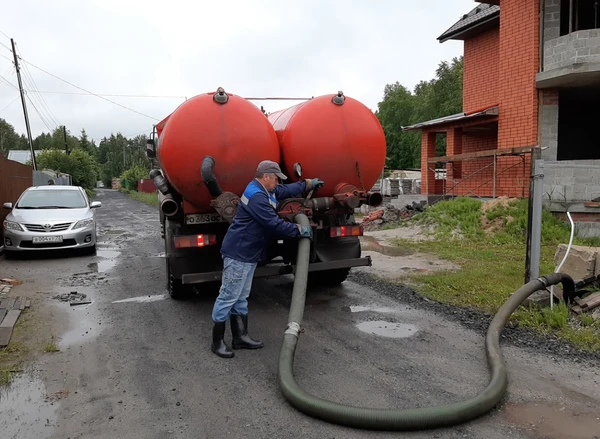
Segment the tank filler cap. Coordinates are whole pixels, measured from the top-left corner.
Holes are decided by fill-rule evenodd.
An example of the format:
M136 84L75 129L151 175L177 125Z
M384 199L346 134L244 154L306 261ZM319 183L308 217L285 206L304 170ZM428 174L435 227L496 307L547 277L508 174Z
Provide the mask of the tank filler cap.
M229 98L222 87L218 87L217 91L213 97L216 102L221 104L225 104L228 100Z
M338 91L337 95L332 98L332 102L337 105L342 105L345 101L345 97L342 91Z

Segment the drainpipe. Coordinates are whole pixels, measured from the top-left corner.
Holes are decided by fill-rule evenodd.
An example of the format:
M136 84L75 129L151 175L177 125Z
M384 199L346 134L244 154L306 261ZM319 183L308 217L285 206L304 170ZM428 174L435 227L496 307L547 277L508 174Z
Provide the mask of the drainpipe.
M540 27L539 38L539 67L538 71L543 73L544 69L544 58L545 40L544 36L545 30L545 4L546 0L540 0L540 12L539 14L540 18L540 22L539 29Z
M574 0L570 0L569 20L569 33L570 35L573 31L573 4Z

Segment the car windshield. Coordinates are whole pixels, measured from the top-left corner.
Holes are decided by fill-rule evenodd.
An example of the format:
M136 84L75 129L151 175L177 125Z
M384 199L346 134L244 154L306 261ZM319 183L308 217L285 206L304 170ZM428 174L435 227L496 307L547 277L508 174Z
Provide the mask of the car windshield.
M19 201L16 208L21 209L66 209L85 208L87 205L85 200L79 190L35 190L26 192Z

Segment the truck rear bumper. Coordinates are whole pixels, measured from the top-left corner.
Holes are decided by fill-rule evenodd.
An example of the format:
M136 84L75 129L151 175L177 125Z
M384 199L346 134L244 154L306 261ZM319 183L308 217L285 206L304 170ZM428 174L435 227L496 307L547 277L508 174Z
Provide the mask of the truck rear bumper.
M372 266L372 261L369 255L362 258L357 258L326 262L309 263L309 272L348 268L364 266ZM280 265L267 265L259 267L255 270L254 278L260 277L275 276L295 273L296 265ZM212 272L186 274L182 275L182 284L195 284L220 281L222 273L221 271L214 271Z

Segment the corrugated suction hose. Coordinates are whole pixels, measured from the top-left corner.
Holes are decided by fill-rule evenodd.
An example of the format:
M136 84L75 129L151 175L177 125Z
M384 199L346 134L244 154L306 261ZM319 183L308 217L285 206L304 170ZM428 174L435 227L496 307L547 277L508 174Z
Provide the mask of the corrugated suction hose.
M500 334L512 313L519 307L524 300L534 292L562 282L566 290L574 290L573 280L567 275L560 273L551 274L529 282L513 293L493 318L487 333L485 343L491 378L486 388L479 394L467 400L447 405L414 409L382 409L357 407L332 402L310 395L299 387L295 381L293 373L293 362L304 310L308 272L310 248L309 238L301 238L299 244L295 277L287 327L280 352L278 377L281 391L290 404L303 413L328 422L358 428L377 430L418 430L452 426L477 418L494 408L504 396L508 384L507 371L499 344ZM295 218L295 222L302 225L309 225L308 217L299 213Z

